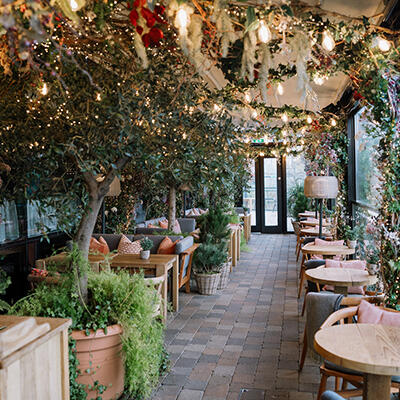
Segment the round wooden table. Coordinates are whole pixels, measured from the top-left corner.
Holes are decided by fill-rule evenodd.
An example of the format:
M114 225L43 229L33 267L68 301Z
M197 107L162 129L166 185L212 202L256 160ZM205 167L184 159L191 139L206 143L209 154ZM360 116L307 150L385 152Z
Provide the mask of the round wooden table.
M319 227L317 224L315 227L305 228L301 229L301 234L305 236L319 236ZM330 231L326 229L323 228L322 233L323 236L328 237L332 237L332 235Z
M400 328L388 326L368 324L346 324L332 326L318 331L315 335L314 342L314 348L323 358L340 366L365 373L363 395L364 400L390 400L391 375L400 375Z
M298 216L300 218L310 218L314 217L315 219L315 212L302 212L304 213L299 213ZM318 212L317 217L319 214Z
M312 227L319 226L319 220L314 218L310 218L309 220L306 220L300 221L300 225ZM323 219L322 227L327 227L331 226L331 222L326 220L327 219Z
M371 275L366 271L357 269L341 268L327 268L323 266L313 269L307 270L305 274L307 279L321 285L333 285L335 293L346 295L348 294L348 288L355 286L364 286L371 285L377 282L377 275Z
M342 246L320 245L316 245L312 243L305 244L301 249L304 255L311 255L334 256L344 256L351 255L355 253L355 249L352 249L346 246Z

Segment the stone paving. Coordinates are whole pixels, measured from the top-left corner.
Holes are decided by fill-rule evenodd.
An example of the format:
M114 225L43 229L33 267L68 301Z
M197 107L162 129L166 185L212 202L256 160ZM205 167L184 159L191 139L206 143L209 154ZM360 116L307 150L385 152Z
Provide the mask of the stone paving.
M171 358L171 368L153 395L153 400L219 400L226 399L257 400L261 399L310 400L316 399L320 379L319 366L311 361L307 361L303 370L299 375L298 368L304 319L300 317L301 302L297 300L298 266L295 259L295 235L267 235L253 234L249 245L251 252L242 253L239 265L233 271L228 288L213 296L202 296L194 292L190 294L180 293L180 312L169 319L166 334L166 344Z

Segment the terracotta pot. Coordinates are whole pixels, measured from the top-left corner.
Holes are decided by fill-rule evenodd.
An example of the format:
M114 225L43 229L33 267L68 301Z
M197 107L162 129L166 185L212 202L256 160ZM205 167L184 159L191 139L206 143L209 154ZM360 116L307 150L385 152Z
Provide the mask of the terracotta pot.
M107 388L102 395L94 390L89 391L87 388L88 398L96 398L99 396L104 400L114 400L119 398L124 388L124 378L125 372L123 359L121 354L122 350L122 344L120 336L123 328L119 325L112 325L107 328L107 336L101 328L95 332L91 331L88 337L84 331L73 331L71 335L76 341L77 356L81 373L77 379L78 383L86 385L93 385L96 380L102 385L107 386Z

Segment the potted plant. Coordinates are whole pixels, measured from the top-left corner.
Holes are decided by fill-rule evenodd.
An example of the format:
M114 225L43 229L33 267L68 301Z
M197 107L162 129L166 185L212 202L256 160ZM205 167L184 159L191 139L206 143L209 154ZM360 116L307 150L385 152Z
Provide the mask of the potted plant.
M39 283L34 292L14 305L9 313L20 315L47 317L72 318L72 323L69 341L70 376L71 400L95 399L117 399L123 392L134 398L146 398L158 381L160 371L164 363L165 355L163 347L163 324L154 317L154 303L159 300L156 291L149 287L141 273L131 275L124 271L117 272L105 271L98 273L90 271L88 263L75 246L70 255L87 273L88 301L83 303L77 292L75 272L61 274L58 285L48 285L44 282Z
M368 273L371 275L376 275L379 269L378 265L379 263L379 255L377 250L375 249L368 253L366 258L367 266Z
M216 244L209 241L208 242L202 243L196 251L194 257L194 265L193 269L198 288L200 294L211 295L216 294L221 274L221 269L226 259L226 251L220 244Z
M347 245L350 249L355 249L357 245L357 242L358 232L357 228L353 228L353 230L350 226L346 225L344 229L344 237L346 241Z
M151 250L153 246L153 242L147 237L144 237L140 242L142 249L140 253L140 258L144 260L145 260L149 259L150 255L150 250Z
M299 220L298 214L308 210L311 204L310 199L305 196L304 191L304 187L303 183L296 183L296 185L291 188L289 192L288 199L288 207L289 215L297 221Z

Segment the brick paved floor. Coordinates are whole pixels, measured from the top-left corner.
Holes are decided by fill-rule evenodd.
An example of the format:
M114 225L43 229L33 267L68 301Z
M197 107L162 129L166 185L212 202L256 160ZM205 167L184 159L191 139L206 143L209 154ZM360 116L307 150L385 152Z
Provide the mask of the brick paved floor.
M295 235L252 235L249 245L251 252L243 253L239 265L233 270L228 288L213 296L201 296L194 292L190 294L180 293L181 311L169 319L166 334L166 343L171 359L171 370L163 379L152 399L205 400L235 399L248 400L270 399L301 400L312 400L316 398L320 378L318 365L308 360L301 374L297 373L301 347L299 339L302 335L303 319L298 315L301 304L297 299L298 269L295 259Z

